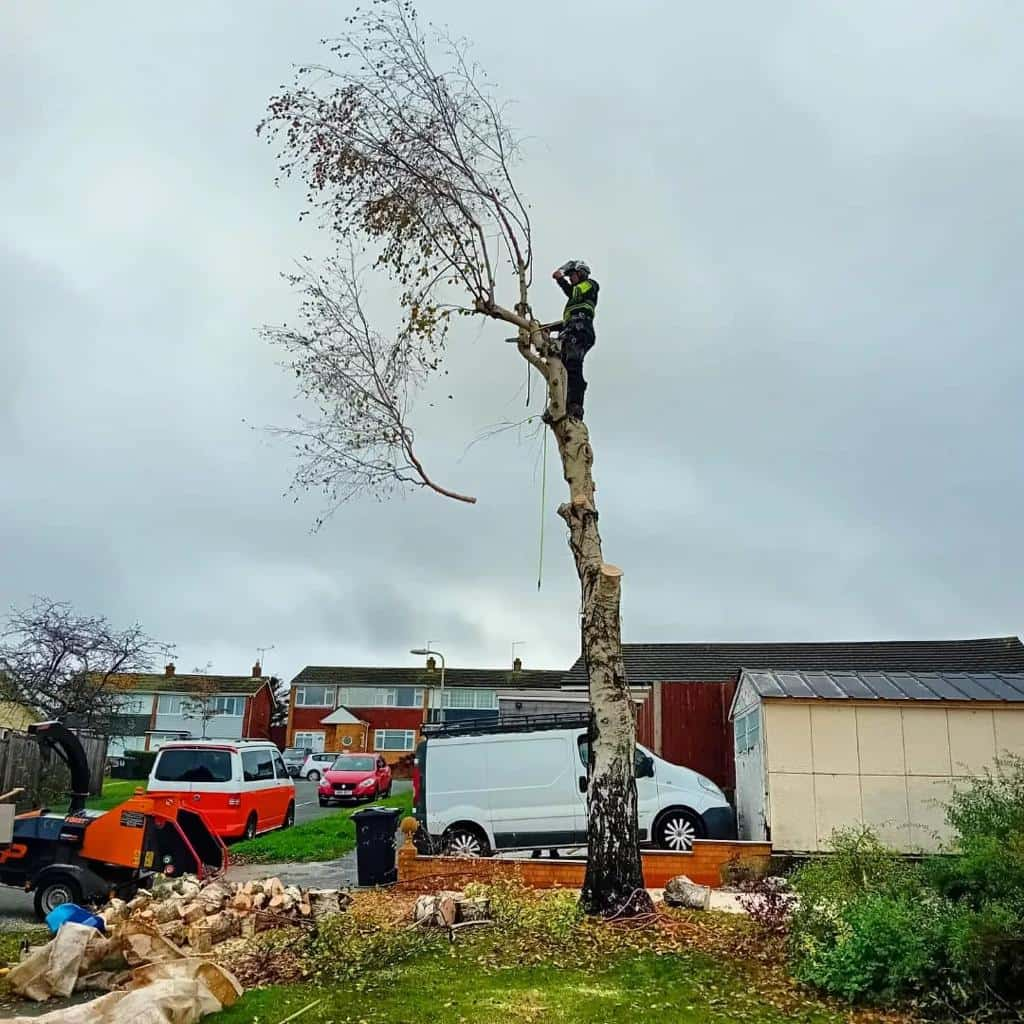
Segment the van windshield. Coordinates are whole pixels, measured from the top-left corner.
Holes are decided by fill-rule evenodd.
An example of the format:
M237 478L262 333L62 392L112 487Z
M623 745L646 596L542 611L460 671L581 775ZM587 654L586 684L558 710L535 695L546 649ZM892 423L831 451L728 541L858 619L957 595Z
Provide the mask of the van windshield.
M163 750L158 759L155 772L155 778L160 781L177 782L229 782L232 775L231 756L229 751L195 748L183 748Z
M372 771L375 766L375 758L368 756L353 756L350 755L338 757L332 766L332 770L343 771Z

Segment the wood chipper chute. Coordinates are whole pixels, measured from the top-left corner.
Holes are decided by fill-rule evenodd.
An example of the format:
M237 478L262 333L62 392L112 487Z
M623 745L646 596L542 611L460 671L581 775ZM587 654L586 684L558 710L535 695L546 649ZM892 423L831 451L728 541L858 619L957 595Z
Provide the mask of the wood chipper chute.
M202 878L221 873L227 866L226 848L198 812L180 806L176 800L145 795L142 791L106 812L85 809L89 778L86 756L76 736L59 722L42 722L27 727L41 745L63 759L71 772L70 804L67 813L50 813L46 808L15 816L6 836L0 831L0 883L34 891L35 912L41 918L63 902L90 904L105 902L112 894L128 899L141 887L147 887L157 873L175 876L188 873ZM5 818L0 814L0 830Z

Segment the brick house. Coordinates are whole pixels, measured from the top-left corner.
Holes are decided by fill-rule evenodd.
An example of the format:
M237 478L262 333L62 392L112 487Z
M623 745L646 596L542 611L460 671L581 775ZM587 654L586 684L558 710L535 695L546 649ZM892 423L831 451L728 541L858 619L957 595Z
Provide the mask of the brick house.
M1024 672L1024 646L1016 636L965 640L831 643L741 643L623 644L623 654L631 686L649 688L649 696L638 716L638 740L663 758L701 772L731 794L735 786L734 744L729 712L741 669L797 670L807 672L892 670L935 672ZM563 680L565 688L585 694L587 683L585 668L580 657Z
M230 676L177 673L175 665L170 662L162 673L115 674L108 677L108 684L119 689L119 734L110 738L108 756L117 756L128 750L156 750L167 740L205 737L209 739L264 739L270 737L270 723L275 701L274 690L277 680L273 677L263 677L260 664L255 664L249 676ZM200 707L204 702L210 711L204 716Z
M563 671L523 670L521 659L515 659L512 670L447 668L442 698L440 670L431 657L425 668L411 667L391 668L332 666L307 666L292 680L289 699L287 745L330 751L379 751L392 764L415 750L423 723L437 719L443 702L446 720L495 717L502 713L527 714L558 700ZM569 703L576 708L578 695L569 694ZM505 694L513 696L506 708Z

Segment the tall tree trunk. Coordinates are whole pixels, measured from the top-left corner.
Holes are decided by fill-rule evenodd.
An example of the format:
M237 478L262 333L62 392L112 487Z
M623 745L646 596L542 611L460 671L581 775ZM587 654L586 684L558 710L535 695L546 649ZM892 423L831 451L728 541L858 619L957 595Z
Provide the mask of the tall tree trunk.
M571 499L558 509L569 529L569 543L580 579L582 599L582 652L588 675L591 712L588 775L588 860L581 900L587 913L626 915L648 911L653 907L644 886L638 834L635 771L635 723L621 645L620 614L621 569L604 562L592 474L593 455L587 427L581 420L564 416L565 371L559 359L548 356L549 413Z

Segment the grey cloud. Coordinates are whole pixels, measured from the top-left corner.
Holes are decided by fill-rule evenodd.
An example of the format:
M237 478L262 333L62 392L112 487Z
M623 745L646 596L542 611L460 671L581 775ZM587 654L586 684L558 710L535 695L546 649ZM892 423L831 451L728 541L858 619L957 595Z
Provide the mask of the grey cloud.
M656 2L594 5L586 22L533 0L514 9L436 0L423 13L472 37L527 139L521 180L534 205L539 259L534 305L555 315L562 300L545 275L566 257L587 257L603 285L598 346L588 361L588 403L607 556L626 569L625 638L636 640L834 639L1016 632L1018 602L1022 385L1019 184L1024 156L1018 14L1012 5L916 5L721 7ZM9 159L0 200L0 284L4 401L0 405L0 605L45 592L177 641L181 664L247 669L259 644L276 643L267 668L288 677L307 662L405 663L408 647L433 638L455 663L506 664L516 639L529 665L566 666L576 653L578 593L555 510L563 484L549 450L543 590L535 590L541 514L539 440L513 430L464 450L488 426L525 417L524 371L497 328L464 325L454 338L445 376L425 390L415 418L423 456L437 479L481 498L470 510L425 495L348 505L311 536L317 496L289 501L290 453L257 429L295 416L292 385L254 329L294 316L294 302L278 276L299 255L326 251L325 234L297 221L300 188L273 188L274 155L253 133L266 99L342 17L334 3L264 3L159 12L112 2L98 13L67 4L8 6L0 16L0 88L17 99L4 126Z

